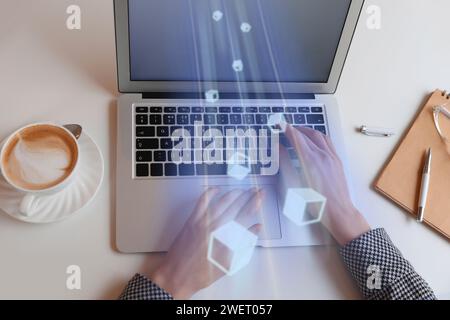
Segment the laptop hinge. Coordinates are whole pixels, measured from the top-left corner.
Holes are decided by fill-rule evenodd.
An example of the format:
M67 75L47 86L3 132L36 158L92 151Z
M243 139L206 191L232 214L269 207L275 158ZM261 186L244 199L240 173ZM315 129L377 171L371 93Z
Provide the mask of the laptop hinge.
M285 99L302 99L315 100L315 94L301 93L287 93L283 94L277 93L245 93L241 94L237 93L220 93L220 100L253 99L258 99L262 100L267 99L272 99L276 100ZM204 95L197 93L193 93L187 92L183 93L161 92L147 92L142 94L142 99L147 99L204 99Z

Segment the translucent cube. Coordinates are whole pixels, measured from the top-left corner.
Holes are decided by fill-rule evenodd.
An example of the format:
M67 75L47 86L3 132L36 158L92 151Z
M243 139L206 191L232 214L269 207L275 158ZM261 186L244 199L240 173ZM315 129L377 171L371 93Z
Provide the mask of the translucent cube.
M250 173L251 171L250 162L248 158L245 154L238 152L232 155L230 159L227 159L227 172L228 176L232 177L238 180L242 180L246 178Z
M234 61L232 66L235 72L242 72L243 70L243 64L242 60L236 60Z
M247 33L251 31L252 27L249 23L245 22L241 24L241 31L245 33Z
M322 195L314 190L309 188L289 188L286 193L283 205L283 214L287 217L294 223L299 226L303 226L317 223L321 221L326 203L326 198Z
M269 116L268 123L269 128L271 129L272 133L277 134L283 133L286 131L287 127L287 122L285 117L284 114L278 113L277 114L273 114Z
M232 221L212 232L210 237L208 251L208 260L225 273L230 276L234 274L246 266L251 260L257 241L257 236L236 222Z
M214 11L212 16L213 18L216 22L220 21L223 17L223 13L219 10L215 10L217 11Z
M218 101L219 99L219 94L218 90L210 90L206 92L205 93L205 99L210 103L214 103Z

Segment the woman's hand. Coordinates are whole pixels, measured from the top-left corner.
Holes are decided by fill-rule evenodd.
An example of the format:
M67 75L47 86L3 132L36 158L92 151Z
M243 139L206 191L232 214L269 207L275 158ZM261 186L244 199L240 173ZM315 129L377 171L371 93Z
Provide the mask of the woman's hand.
M261 224L253 224L255 214L259 211L264 195L259 189L253 189L249 191L235 190L226 193L218 198L219 190L215 188L209 188L201 197L196 207L159 267L150 277L152 281L169 293L176 299L188 299L199 290L207 287L225 275L223 272L209 262L207 258L207 252L211 233L221 226L233 220L241 224L257 235L261 227ZM225 251L222 256L227 256Z
M322 222L329 231L338 242L342 246L370 230L370 227L365 219L354 206L351 200L342 164L330 139L326 136L315 130L307 128L301 128L297 129L288 125L286 134L292 145L296 151L304 170L308 185L312 188L326 197L327 201L325 213Z

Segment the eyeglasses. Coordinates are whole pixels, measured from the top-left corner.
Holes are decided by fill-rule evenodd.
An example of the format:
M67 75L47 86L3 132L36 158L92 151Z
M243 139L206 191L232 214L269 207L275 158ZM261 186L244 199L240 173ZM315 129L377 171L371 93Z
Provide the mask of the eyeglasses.
M450 111L444 107L448 104L443 104L445 105L435 106L433 109L433 113L435 126L442 140L449 144L450 140L450 139L446 137L444 133L443 133L439 123L440 114L442 114L448 119L450 119Z

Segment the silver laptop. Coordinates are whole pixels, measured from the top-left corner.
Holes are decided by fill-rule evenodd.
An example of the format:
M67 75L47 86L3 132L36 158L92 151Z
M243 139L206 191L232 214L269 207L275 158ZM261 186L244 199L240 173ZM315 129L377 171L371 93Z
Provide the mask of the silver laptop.
M333 98L364 0L227 0L114 0L116 32L119 89L122 94L118 102L116 242L119 251L128 253L166 251L189 216L199 196L210 186L219 186L223 192L236 188L248 189L253 186L263 188L267 195L259 216L263 225L258 244L264 247L320 245L330 243L330 237L320 224L298 227L281 214L281 200L277 192L278 173L264 168L271 163L242 163L247 170L238 178L230 173L230 164L226 161L211 162L195 156L209 146L207 139L185 151L192 153L191 161L173 160L173 151L177 146L173 134L180 131L204 139L211 130L224 133L228 130L252 130L257 134L270 127L270 120L273 115L282 115L285 121L295 126L308 126L331 137L341 157L345 159L340 127L339 108ZM215 154L226 154L226 145L213 147Z

